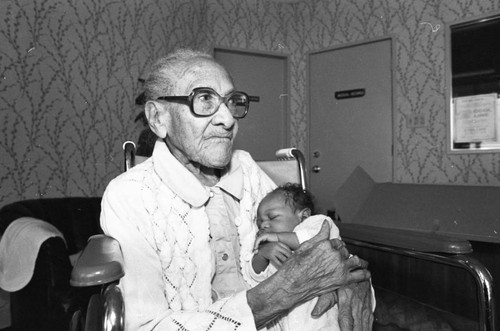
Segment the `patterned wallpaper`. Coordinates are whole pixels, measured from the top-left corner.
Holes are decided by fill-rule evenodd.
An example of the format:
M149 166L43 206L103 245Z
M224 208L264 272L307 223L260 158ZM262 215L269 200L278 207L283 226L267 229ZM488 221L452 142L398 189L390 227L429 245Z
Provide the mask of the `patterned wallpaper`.
M79 0L0 0L0 111L2 115L0 147L0 205L20 199L60 196L92 196L101 194L109 180L121 172L123 158L121 148L123 141L138 138L138 129L133 120L138 111L134 104L134 98L140 90L139 77L143 76L152 60L177 46L208 47L218 46L252 50L278 52L290 55L291 73L290 144L307 151L308 139L306 85L308 52L345 43L356 42L388 35L393 36L395 48L396 102L395 107L396 129L394 133L396 166L394 182L500 185L500 154L450 155L446 153L445 67L445 23L500 10L499 0L305 0L301 1L271 0ZM429 121L427 127L408 129L405 124L406 116L412 113L423 113Z

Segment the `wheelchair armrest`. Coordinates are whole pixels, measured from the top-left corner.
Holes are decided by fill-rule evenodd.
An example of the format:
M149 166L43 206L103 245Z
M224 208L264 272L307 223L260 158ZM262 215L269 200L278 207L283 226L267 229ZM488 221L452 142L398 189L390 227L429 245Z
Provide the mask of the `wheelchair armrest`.
M109 283L119 279L124 275L123 264L123 259L121 249L119 243L114 238L104 235L95 235L90 237L87 244L72 270L70 284L76 287L82 287L98 285Z
M429 232L419 232L410 230L386 228L359 224L336 222L337 227L339 228L341 237L345 239L357 240L377 244L424 252L455 254L467 254L472 252L472 246L468 240L460 239Z
M466 254L472 253L472 247L469 241L428 232L420 232L409 230L384 228L359 224L335 222L339 229L342 240L352 245L406 256L461 268L467 271L475 279L479 305L479 321L481 330L491 331L495 330L495 304L493 294L493 278L485 266L479 261Z

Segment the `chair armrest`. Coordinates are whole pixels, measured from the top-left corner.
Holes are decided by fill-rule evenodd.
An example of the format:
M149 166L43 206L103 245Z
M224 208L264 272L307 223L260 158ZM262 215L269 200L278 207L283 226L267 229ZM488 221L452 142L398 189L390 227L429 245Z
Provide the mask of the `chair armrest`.
M424 252L455 254L467 254L472 252L472 246L468 240L460 239L429 232L421 232L410 230L386 228L359 224L336 222L337 227L339 228L341 237L347 239L357 240L377 244Z
M461 268L467 271L475 280L479 306L479 322L480 330L491 331L496 330L495 303L493 295L493 278L487 268L478 260L473 258L467 254L472 252L472 247L469 241L433 233L419 232L413 230L393 229L359 224L335 222L340 231L342 239L348 244L372 250L382 251Z
M91 286L109 283L119 279L124 275L123 264L123 257L119 243L114 238L104 235L95 235L90 237L87 244L72 270L70 284L76 287L82 287Z

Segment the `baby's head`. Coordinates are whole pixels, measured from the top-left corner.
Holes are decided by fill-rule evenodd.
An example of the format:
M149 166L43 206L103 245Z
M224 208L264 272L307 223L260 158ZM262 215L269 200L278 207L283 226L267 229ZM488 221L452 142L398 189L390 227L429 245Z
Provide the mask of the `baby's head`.
M309 191L304 191L299 184L288 183L275 189L266 196L260 203L257 212L257 226L262 230L272 232L290 232L303 220L311 215L314 209L313 198Z

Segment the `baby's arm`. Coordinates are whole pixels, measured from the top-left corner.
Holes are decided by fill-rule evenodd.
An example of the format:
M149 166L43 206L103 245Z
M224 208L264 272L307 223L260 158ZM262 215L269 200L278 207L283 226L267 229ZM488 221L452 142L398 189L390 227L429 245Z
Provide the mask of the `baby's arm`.
M300 244L297 235L293 232L266 232L259 235L258 236L255 242L254 247L255 250L258 249L259 245L264 242L279 242L283 243L288 246L292 250L296 250Z

